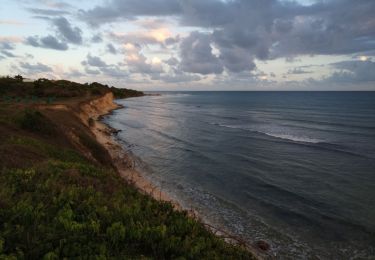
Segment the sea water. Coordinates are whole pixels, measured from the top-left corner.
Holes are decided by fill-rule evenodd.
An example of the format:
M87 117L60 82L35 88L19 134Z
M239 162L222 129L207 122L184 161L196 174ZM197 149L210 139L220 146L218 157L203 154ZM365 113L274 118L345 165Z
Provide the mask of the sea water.
M137 160L137 167L163 190L169 193L185 207L195 209L204 220L245 239L251 244L259 240L266 240L271 246L269 255L284 258L309 258L316 257L327 259L372 258L375 253L375 92L161 92L161 96L147 96L116 101L125 107L117 110L104 121L121 131L117 137Z

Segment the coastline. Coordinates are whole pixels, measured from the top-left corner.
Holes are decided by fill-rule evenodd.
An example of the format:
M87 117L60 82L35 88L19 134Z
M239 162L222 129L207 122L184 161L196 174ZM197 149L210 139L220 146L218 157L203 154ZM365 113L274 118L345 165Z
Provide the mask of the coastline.
M3 206L2 216L4 221L0 231L0 255L6 258L69 258L73 257L94 258L155 258L160 259L181 257L200 258L254 259L254 255L242 245L226 243L222 237L216 236L199 219L190 217L187 210L179 210L170 203L161 200L170 200L149 183L140 184L141 171L135 174L131 158L136 160L131 151L125 147L122 151L122 141L114 136L115 130L101 123L102 116L120 107L114 103L114 97L131 97L143 94L134 90L116 90L116 94L106 86L98 83L87 85L66 81L51 81L43 79L45 86L38 95L45 96L54 93L58 97L53 103L37 102L1 102L0 125L1 136L0 141L1 195L0 202ZM2 78L2 83L10 84L7 94L17 96L21 91L24 96L34 94L34 83L22 83L18 78Z
M161 201L170 202L176 210L182 210L181 205L167 194L148 180L138 171L134 168L134 163L129 154L113 137L112 134L117 131L101 121L102 117L109 114L113 111L123 107L113 102L114 98L112 93L107 93L104 97L96 99L84 104L80 107L81 111L79 116L84 124L89 127L89 128L96 138L97 140L108 152L116 169L122 178L136 187L141 192L149 195L155 199Z
M129 154L117 140L116 141L113 134L119 131L102 122L103 117L112 113L112 111L123 108L122 106L114 102L114 97L112 93L108 93L102 97L80 105L80 112L78 116L81 120L90 130L94 135L98 143L102 145L106 149L110 156L114 166L122 178L135 187L142 193L146 194L157 200L171 203L174 209L178 211L185 210L191 218L195 219L202 223L209 230L215 235L224 239L227 243L240 245L246 248L258 259L263 259L270 256L267 251L262 249L262 246L250 244L239 237L233 235L228 232L202 220L202 217L194 210L185 208L177 201L171 198L169 194L163 191L153 183L144 177L142 173L136 169L134 161Z

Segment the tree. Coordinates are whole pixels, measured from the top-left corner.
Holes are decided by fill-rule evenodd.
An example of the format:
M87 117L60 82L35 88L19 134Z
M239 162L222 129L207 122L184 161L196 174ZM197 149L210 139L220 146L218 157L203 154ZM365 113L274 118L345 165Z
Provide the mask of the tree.
M13 78L15 79L22 82L24 78L22 76L18 74L19 75L17 75Z

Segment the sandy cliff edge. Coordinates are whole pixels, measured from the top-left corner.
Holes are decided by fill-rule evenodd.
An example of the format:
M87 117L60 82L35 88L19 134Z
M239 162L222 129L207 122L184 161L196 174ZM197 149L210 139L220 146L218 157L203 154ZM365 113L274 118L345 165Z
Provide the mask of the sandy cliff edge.
M135 169L133 161L127 152L123 149L121 145L116 142L111 135L112 129L100 121L100 117L105 115L116 109L120 108L122 107L115 103L113 93L108 93L103 96L85 103L81 104L78 116L85 125L89 127L92 132L95 136L97 140L108 152L113 161L113 163L120 175L127 181L135 186L142 192L151 195L154 199L170 202L177 209L181 209L180 205L148 180L142 176L142 174Z
M114 102L114 94L110 92L103 96L80 104L79 110L76 114L86 126L88 126L91 131L95 136L97 140L108 152L116 169L122 178L137 188L141 192L152 196L154 199L163 201L170 202L176 210L184 210L178 202L174 200L167 194L144 177L140 172L135 169L133 160L129 154L112 136L113 129L100 121L101 117L108 114L112 111L122 107ZM241 244L247 248L258 259L263 259L264 255L253 246L248 244L240 238L232 235L221 229L219 229L209 224L201 222L216 235L222 237L229 243ZM191 217L201 220L196 211L187 211Z

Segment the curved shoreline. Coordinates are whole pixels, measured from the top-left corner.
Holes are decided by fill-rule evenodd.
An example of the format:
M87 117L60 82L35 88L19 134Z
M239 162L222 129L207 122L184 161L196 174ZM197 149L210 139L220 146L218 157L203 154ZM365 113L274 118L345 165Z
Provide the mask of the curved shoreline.
M178 203L172 200L167 194L163 192L142 176L142 174L135 169L133 161L128 154L123 148L112 136L114 129L102 122L101 120L103 116L110 114L113 110L122 108L121 106L113 102L113 95L110 93L103 97L82 105L80 108L82 111L79 116L83 123L87 125L95 136L97 140L108 152L116 169L125 180L137 187L140 191L149 195L158 200L170 202L176 209L180 209L181 207ZM91 123L87 122L92 119Z
M123 108L122 106L114 102L114 98L112 93L108 93L102 97L83 104L80 107L80 112L78 115L82 122L87 126L94 135L97 141L106 149L110 156L114 166L122 178L136 187L139 191L152 197L157 200L171 203L175 210L183 210L187 211L189 216L199 221L205 225L207 229L219 237L222 237L226 242L234 244L239 244L245 247L258 259L262 259L268 256L266 252L262 252L254 246L248 243L240 238L214 226L209 223L204 222L197 212L191 209L186 209L177 201L171 198L169 194L163 191L156 185L146 178L145 178L143 174L136 169L134 161L131 156L113 136L118 130L111 127L103 122L102 121L103 117L112 113L112 111Z

